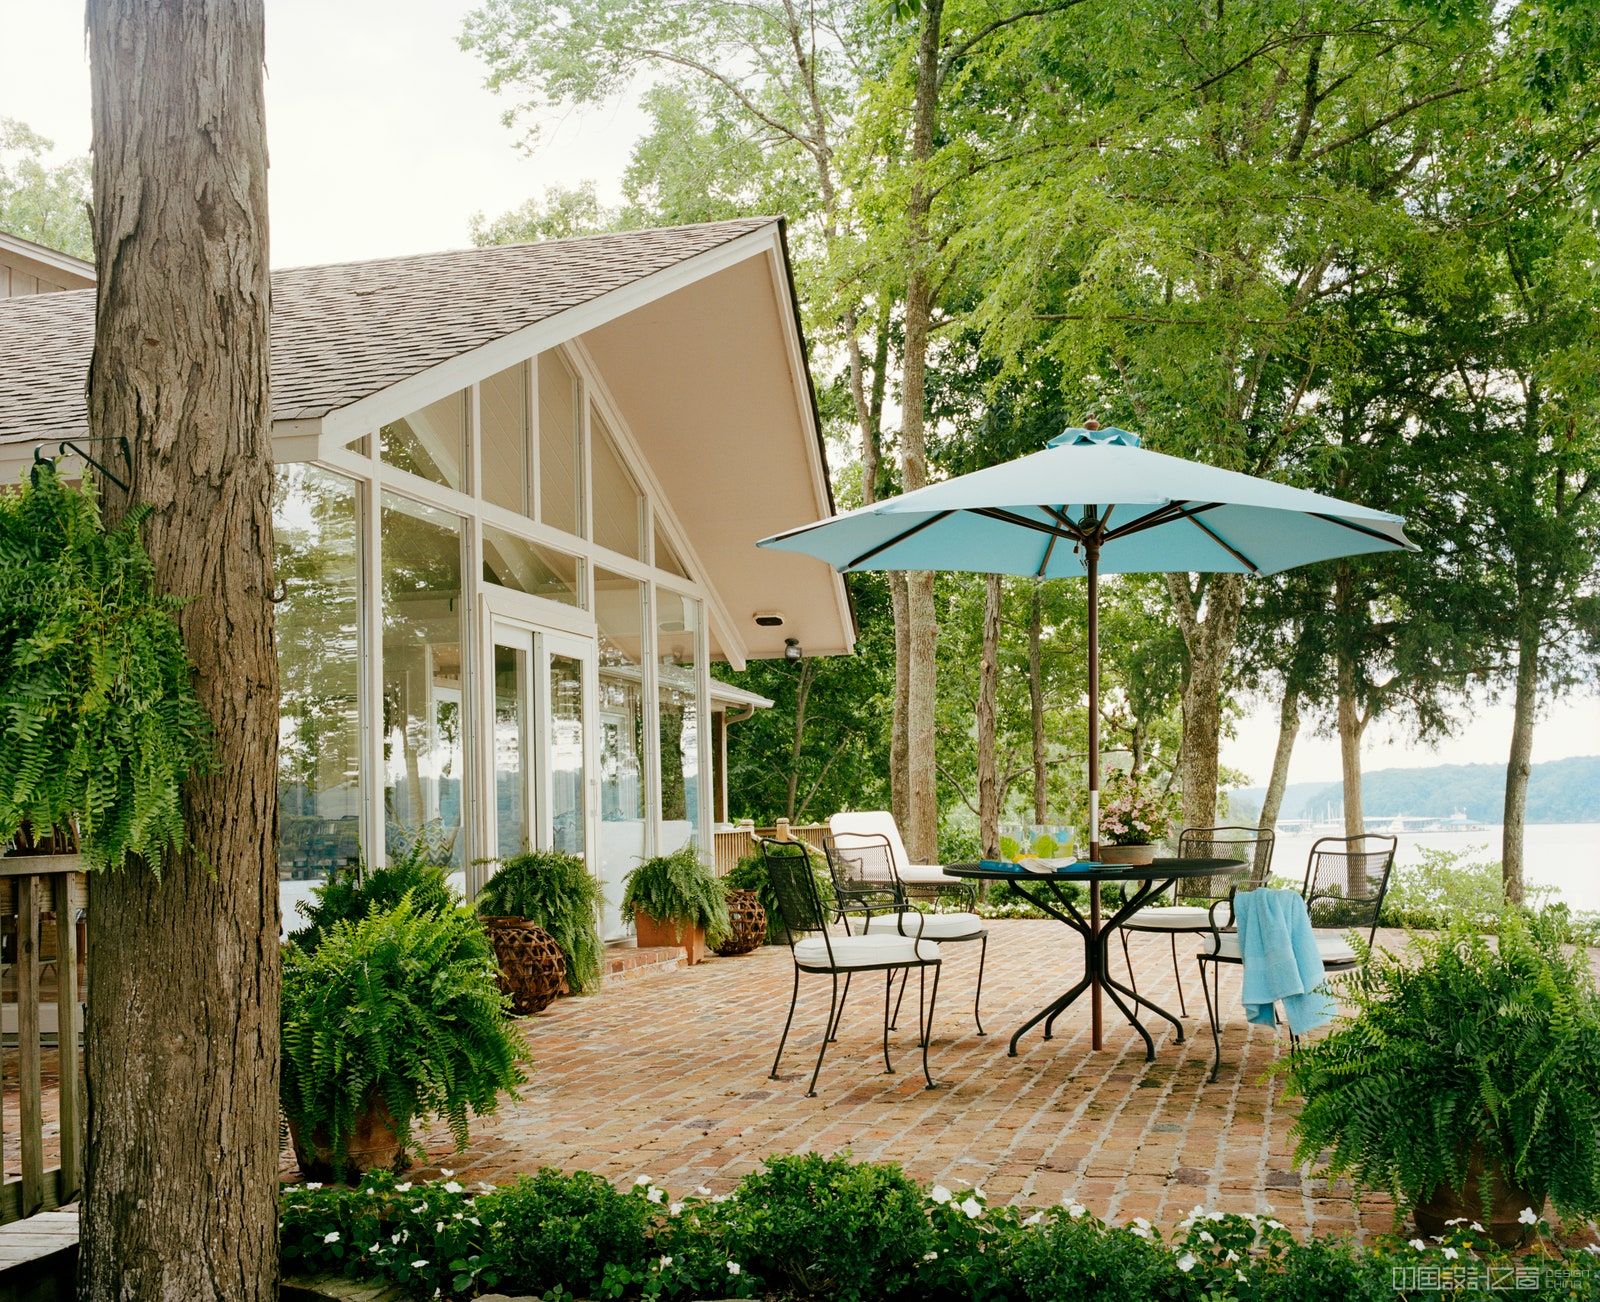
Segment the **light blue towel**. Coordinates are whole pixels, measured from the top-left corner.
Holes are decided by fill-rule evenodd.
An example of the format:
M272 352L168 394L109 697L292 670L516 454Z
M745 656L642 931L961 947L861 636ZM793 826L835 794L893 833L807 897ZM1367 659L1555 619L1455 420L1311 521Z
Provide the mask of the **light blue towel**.
M1332 1020L1337 1005L1324 986L1326 974L1304 901L1298 892L1287 889L1256 889L1235 895L1234 913L1243 964L1243 1001L1248 1022L1270 1026L1276 1025L1275 1003L1281 1001L1291 1032L1301 1035Z

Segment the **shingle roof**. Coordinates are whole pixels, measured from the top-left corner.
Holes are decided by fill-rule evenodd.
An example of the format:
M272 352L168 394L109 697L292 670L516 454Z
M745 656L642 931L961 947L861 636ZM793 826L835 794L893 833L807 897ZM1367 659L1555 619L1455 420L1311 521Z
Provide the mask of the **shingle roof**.
M274 420L317 418L461 354L602 296L775 223L773 218L753 218L698 225L274 271L273 275L272 390ZM85 384L93 338L95 290L79 290L0 300L0 443L80 437L86 430Z

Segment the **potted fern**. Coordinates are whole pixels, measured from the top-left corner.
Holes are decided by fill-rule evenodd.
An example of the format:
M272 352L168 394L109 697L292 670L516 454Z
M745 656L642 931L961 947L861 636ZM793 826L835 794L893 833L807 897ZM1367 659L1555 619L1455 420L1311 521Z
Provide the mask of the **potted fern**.
M634 913L638 943L642 947L683 947L690 965L703 961L708 943L717 944L728 934L730 922L722 884L700 858L695 846L687 845L672 853L644 861L627 876L622 903L623 909Z
M306 1176L342 1178L346 1171L393 1170L419 1149L414 1133L415 1123L434 1116L446 1120L459 1149L466 1146L469 1112L492 1113L501 1094L521 1085L529 1051L509 1021L490 946L474 915L463 907L421 911L408 894L393 908L331 923L313 951L286 946L281 1005L281 1099L299 1165Z
M324 935L339 921L359 921L373 911L388 911L409 895L415 911L433 913L459 907L462 902L448 880L446 866L429 860L427 854L413 847L380 866L363 866L354 872L343 872L313 889L311 899L301 901L296 908L306 925L288 934L289 941L304 950L315 950Z
M1343 992L1350 1010L1328 1037L1303 1047L1279 1067L1303 1105L1295 1127L1298 1161L1324 1159L1329 1177L1348 1176L1356 1190L1388 1192L1425 1234L1439 1234L1456 1218L1482 1223L1498 1242L1510 1246L1526 1236L1549 1198L1564 1218L1585 1218L1600 1212L1600 1003L1585 949L1567 950L1549 920L1508 911L1494 943L1465 920L1440 933L1412 935L1409 956L1375 952L1366 968L1346 979Z
M476 901L477 911L483 916L497 947L513 948L516 942L499 934L508 929L504 921L525 922L543 930L553 939L565 961L564 993L587 994L599 988L603 953L596 920L603 901L600 885L581 858L555 850L527 852L501 860Z

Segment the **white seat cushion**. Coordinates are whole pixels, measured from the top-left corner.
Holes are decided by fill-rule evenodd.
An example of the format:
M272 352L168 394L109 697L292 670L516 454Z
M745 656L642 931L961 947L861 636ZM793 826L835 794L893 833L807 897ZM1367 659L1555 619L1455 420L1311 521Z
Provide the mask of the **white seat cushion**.
M867 927L869 935L881 933L922 937L935 940L953 940L974 937L983 931L983 920L975 914L965 912L924 914L916 912L908 912L904 915L894 914L872 916Z
M1199 906L1164 906L1144 908L1139 910L1122 925L1129 928L1159 930L1208 930L1210 926L1210 913L1208 908ZM1219 922L1226 922L1228 912L1224 909L1218 909Z
M935 865L910 865L899 869L901 878L904 883L915 885L932 885L958 887L968 885L966 881L945 872L943 868Z
M831 935L825 940L820 936L806 936L793 946L794 958L803 967L834 968L843 969L936 960L940 957L938 945L928 940L916 940L910 937L872 934L851 936Z
M1317 934L1316 939L1319 954L1325 965L1349 964L1356 960L1356 952L1342 936L1331 934ZM1220 935L1220 947L1214 951L1209 941L1201 948L1201 953L1217 953L1224 958L1239 959L1241 952L1237 932L1225 932Z

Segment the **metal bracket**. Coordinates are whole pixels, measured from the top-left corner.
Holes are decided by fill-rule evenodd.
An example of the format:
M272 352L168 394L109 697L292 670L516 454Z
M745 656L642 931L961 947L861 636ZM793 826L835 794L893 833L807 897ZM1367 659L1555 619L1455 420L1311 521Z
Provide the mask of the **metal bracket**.
M59 443L57 456L75 455L104 478L115 484L125 492L129 491L129 485L76 442L68 440ZM124 465L132 469L131 449L126 436L119 435L114 438L103 438L88 441L101 443L114 442L120 448ZM55 459L43 456L40 446L34 446L34 465L42 465Z

